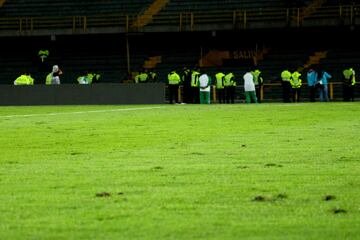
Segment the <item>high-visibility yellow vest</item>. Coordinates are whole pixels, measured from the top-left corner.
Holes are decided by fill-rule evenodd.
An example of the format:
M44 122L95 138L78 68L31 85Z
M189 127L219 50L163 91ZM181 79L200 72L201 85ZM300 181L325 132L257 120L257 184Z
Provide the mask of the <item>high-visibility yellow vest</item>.
M191 87L198 87L198 81L200 74L199 72L195 71L193 71L191 75Z
M216 79L216 88L219 89L223 89L224 87L224 78L225 74L221 72L220 72L215 75Z
M170 85L174 85L179 84L181 79L180 78L179 74L178 74L174 71L168 74L168 80Z

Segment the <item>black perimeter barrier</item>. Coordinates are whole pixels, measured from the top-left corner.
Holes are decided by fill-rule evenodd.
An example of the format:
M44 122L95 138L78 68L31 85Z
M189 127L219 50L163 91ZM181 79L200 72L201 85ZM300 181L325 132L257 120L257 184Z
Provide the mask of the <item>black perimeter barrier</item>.
M90 105L115 104L161 104L165 103L165 84L163 83L126 84L115 84L107 83L105 84L79 85L77 84L50 85L31 85L33 86L21 85L16 86L12 85L0 85L0 105L5 106L34 105L77 105L86 104Z

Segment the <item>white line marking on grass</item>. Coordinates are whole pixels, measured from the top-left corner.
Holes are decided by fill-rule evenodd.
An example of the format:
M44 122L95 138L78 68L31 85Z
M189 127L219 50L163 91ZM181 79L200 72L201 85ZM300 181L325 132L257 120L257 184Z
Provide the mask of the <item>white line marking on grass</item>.
M44 116L53 116L71 114L76 114L95 113L113 112L122 111L130 111L143 110L147 110L163 108L165 107L145 107L143 108L128 108L116 109L98 110L83 111L71 112L57 112L53 113L35 114L16 115L10 115L0 116L0 118L4 118L21 117L25 117Z

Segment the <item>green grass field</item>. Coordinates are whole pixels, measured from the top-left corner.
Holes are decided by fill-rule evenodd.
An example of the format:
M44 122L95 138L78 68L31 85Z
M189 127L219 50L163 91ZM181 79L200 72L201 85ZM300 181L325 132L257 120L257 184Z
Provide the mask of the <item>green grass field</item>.
M0 107L0 214L0 239L223 239L360 239L360 103L304 103L303 104L213 105L79 106Z

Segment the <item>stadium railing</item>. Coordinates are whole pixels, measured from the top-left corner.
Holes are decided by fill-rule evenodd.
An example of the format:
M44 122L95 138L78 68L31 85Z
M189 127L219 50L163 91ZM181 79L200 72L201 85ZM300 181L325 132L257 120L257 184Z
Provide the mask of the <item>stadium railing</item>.
M211 30L221 30L243 28L249 28L261 26L274 27L278 27L291 26L295 27L302 26L325 26L330 24L339 25L345 24L349 25L356 24L360 24L358 20L360 16L360 5L341 5L337 6L331 6L319 7L315 13L307 16L303 16L302 9L298 8L294 9L284 8L271 9L273 8L241 9L224 11L180 12L174 12L152 16L152 21L144 27L135 29L131 27L132 23L137 19L138 15L115 14L80 16L57 16L35 17L0 17L0 31L1 35L7 34L4 32L16 32L16 34L34 34L46 30L61 30L69 33L78 31L87 32L91 32L95 29L100 29L110 32L133 32L147 30L151 31L151 27L167 27L176 26L175 31ZM208 24L206 29L201 27Z

